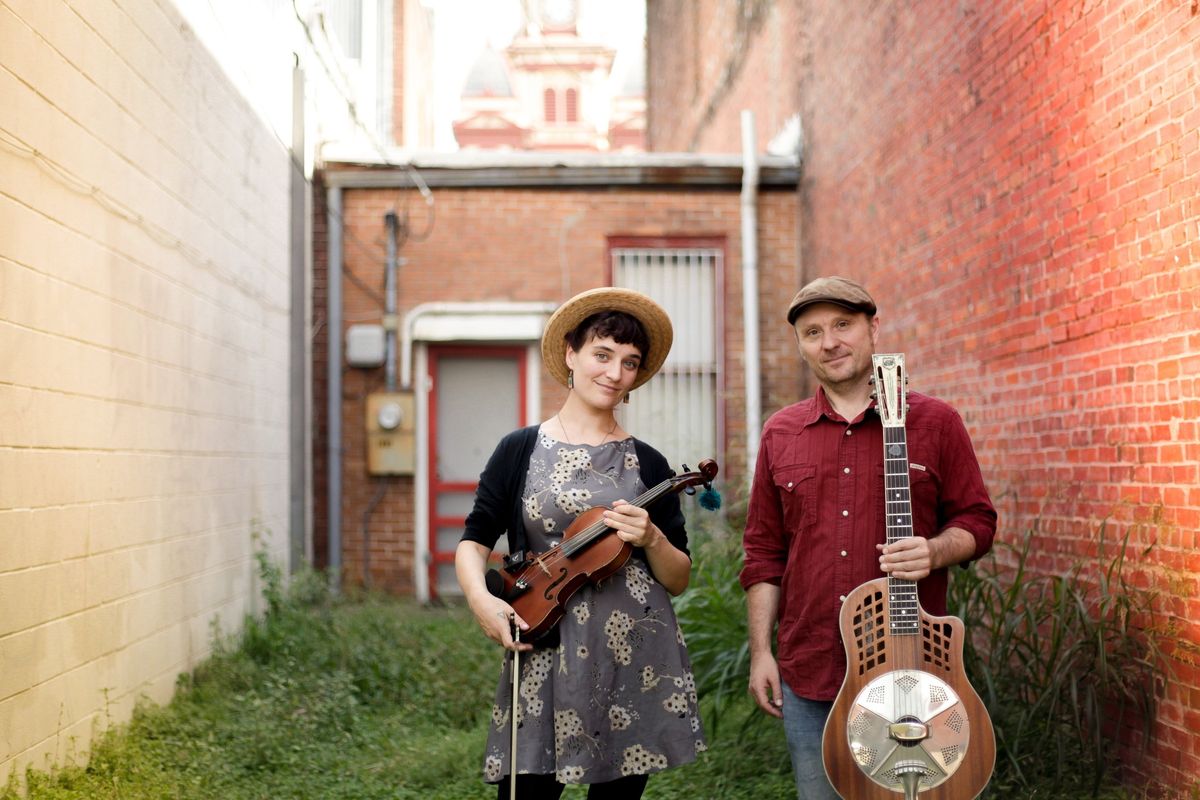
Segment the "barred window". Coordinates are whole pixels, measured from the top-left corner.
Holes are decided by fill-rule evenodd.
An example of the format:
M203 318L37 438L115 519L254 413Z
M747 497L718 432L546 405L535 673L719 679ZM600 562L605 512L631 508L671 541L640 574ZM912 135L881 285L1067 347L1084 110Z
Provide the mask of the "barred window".
M722 434L721 371L721 318L717 304L719 282L722 278L723 252L720 247L613 247L612 252L613 284L645 293L663 306L672 320L675 341L661 372L632 394L629 404L618 407L623 427L660 450L676 470L685 462L693 470L702 458L720 458L717 448Z

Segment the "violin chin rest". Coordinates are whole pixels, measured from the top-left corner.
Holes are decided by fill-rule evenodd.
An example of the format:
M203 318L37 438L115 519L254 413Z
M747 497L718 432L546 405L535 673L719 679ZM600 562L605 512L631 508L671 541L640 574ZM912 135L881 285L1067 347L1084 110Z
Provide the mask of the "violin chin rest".
M485 574L485 585L489 593L496 597L503 598L505 587L503 578L496 569L489 569Z

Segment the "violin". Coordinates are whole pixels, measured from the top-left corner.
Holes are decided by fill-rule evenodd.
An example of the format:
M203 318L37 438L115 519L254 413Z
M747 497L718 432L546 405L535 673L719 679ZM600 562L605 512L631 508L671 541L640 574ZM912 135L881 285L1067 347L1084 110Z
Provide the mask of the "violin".
M484 577L488 592L509 603L530 628L522 636L527 641L537 640L552 630L564 614L567 601L584 585L595 584L617 572L628 560L634 547L615 535L615 531L604 523L603 516L606 506L594 506L581 513L568 527L561 542L545 552L508 563L502 570L490 569ZM692 487L703 484L708 491L718 471L717 463L710 458L700 462L697 471L689 472L669 478L631 501L630 505L645 507L667 495L683 490L696 491Z

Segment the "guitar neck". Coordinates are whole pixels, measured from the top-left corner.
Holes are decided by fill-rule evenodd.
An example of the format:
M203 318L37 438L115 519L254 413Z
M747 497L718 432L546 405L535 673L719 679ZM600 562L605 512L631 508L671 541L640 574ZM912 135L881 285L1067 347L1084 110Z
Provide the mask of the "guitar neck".
M884 459L886 539L889 545L913 535L908 459L905 426L885 425L883 429L884 437ZM916 581L888 577L891 634L897 635L917 635L919 631L919 613Z

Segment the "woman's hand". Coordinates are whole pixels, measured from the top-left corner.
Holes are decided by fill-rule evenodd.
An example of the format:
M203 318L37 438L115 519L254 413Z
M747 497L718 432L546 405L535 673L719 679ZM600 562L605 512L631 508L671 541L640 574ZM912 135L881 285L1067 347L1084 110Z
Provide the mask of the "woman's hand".
M528 630L528 625L512 608L508 603L488 593L485 597L478 597L469 603L477 622L487 636L508 650L527 651L532 649L532 644L523 641L514 643L511 620L515 620L522 631Z
M611 509L606 509L603 514L604 523L613 530L620 539L643 550L652 575L672 595L678 595L686 588L689 580L691 563L689 558L669 541L664 533L651 521L645 508L633 505L624 500L616 500Z
M648 512L645 508L633 505L624 500L616 500L611 509L606 509L603 514L604 523L615 531L618 537L631 545L649 550L665 538L660 530L650 520Z
M455 564L456 574L468 603L479 625L488 637L509 650L520 651L532 650L532 645L525 642L514 643L511 626L513 619L523 632L530 627L514 610L510 605L487 591L484 575L491 549L474 542L463 541L457 546Z

